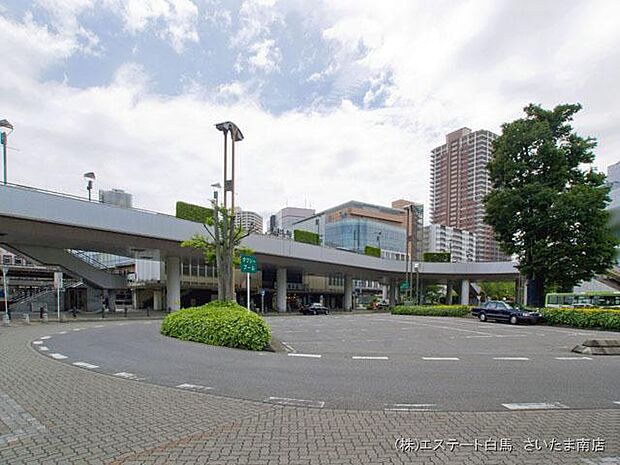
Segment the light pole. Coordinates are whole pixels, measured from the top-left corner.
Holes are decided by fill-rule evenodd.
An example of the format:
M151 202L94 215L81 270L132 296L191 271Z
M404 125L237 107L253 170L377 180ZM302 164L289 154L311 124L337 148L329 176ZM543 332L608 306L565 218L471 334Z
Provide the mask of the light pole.
M416 273L416 304L420 306L420 299L419 280L419 263L415 263L414 265L414 269Z
M378 231L380 232L377 232L377 240L378 248L381 249L381 239L382 231Z
M83 175L83 176L87 183L88 199L90 203L91 199L91 192L93 188L93 183L96 178L95 173L93 172L88 172Z
M0 141L3 147L3 181L5 186L7 183L7 157L8 139L8 135L14 130L13 126L8 120L4 119L0 121Z
M4 301L5 307L5 313L3 317L4 322L2 323L7 327L10 323L8 308L8 287L7 278L8 266L2 266L3 284Z

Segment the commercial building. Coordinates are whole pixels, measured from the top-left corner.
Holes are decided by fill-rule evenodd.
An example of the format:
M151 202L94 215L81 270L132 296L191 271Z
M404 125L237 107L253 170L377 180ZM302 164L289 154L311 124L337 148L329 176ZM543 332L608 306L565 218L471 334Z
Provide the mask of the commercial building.
M257 213L250 211L244 211L236 207L235 212L235 223L237 227L241 227L245 230L249 232L259 233L263 233L263 220L262 216Z
M498 243L494 240L492 228L484 222L485 209L483 199L492 190L487 168L492 154L492 142L499 136L487 130L472 131L468 128L462 128L446 135L446 143L432 150L431 155L431 223L442 225L469 231L475 234L475 261L500 261L510 259L499 250Z
M293 225L297 222L316 214L314 209L293 207L285 207L270 217L270 223L269 232L273 234L281 234L279 235L290 233L294 230Z
M467 230L436 224L432 224L424 228L424 250L427 252L446 252L451 253L451 262L469 262L474 261L475 256L475 234Z
M406 200L399 200L394 202L395 207L387 207L355 201L350 201L319 213L294 224L294 228L317 233L321 238L322 244L328 247L343 249L363 254L367 246L380 248L382 257L400 260L405 260L407 239L407 210L409 210L409 233L412 240L412 260L421 260L423 244L423 206Z

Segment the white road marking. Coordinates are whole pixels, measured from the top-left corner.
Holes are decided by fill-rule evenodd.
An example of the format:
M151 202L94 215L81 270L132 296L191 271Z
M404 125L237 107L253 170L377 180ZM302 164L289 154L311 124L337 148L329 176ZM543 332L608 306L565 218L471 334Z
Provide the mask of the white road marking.
M67 359L68 357L59 353L53 353L48 355L51 357L58 360Z
M286 342L282 341L282 345L284 346L288 353L289 352L294 352L295 350L291 345Z
M80 331L84 329L85 328L74 328L73 331Z
M408 412L425 411L429 411L434 410L435 404L404 404L401 403L397 404L387 404L383 411L403 411Z
M93 326L93 328L103 328L106 326L104 325L97 325Z
M531 360L527 357L493 357L494 360L514 361L526 361Z
M45 346L40 346L37 348L41 351L49 351L49 348Z
M476 335L472 336L465 336L465 338L491 338L494 336L490 335Z
M57 333L59 334L63 335L61 334L67 334L67 331L61 331Z
M615 401L612 403L620 405L620 401Z
M40 340L47 340L51 338L51 336L44 336L40 337Z
M100 368L99 367L99 366L91 364L86 362L81 362L73 362L72 364L76 366L85 368L90 369Z
M423 360L430 361L458 361L461 360L457 357L422 357Z
M583 356L584 357L555 357L556 360L569 360L567 361L574 360L592 360L592 358Z
M211 387L204 386L202 385L197 385L188 383L184 383L177 386L175 387L183 389L201 391L214 389Z
M37 340L38 341L33 341L33 345L42 345L43 343L43 341Z
M114 373L114 376L116 376L127 379L136 380L142 380L145 378L141 378L136 375L132 373L124 372L120 372L118 373Z
M317 358L321 358L323 356L319 354L312 354L294 353L289 353L286 355L294 357Z
M387 360L390 359L386 356L352 356L352 359L357 360Z
M265 398L265 402L273 403L281 405L294 406L308 407L317 408L322 408L326 402L322 401L318 401L299 399L290 398L282 397L270 397L266 399Z
M512 410L536 410L559 409L565 409L570 408L565 405L558 402L554 402L552 403L513 403L501 404L506 408Z

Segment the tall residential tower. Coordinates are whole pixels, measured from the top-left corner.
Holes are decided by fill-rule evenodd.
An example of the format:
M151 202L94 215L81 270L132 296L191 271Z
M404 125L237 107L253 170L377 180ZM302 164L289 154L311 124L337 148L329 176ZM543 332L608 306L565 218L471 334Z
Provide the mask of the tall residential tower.
M446 135L446 143L432 150L431 155L431 223L466 230L475 234L475 261L500 261L510 259L500 252L494 237L492 228L484 222L485 207L483 202L485 195L492 189L487 169L487 165L491 158L493 140L499 136L487 130L472 131L467 128L462 128Z

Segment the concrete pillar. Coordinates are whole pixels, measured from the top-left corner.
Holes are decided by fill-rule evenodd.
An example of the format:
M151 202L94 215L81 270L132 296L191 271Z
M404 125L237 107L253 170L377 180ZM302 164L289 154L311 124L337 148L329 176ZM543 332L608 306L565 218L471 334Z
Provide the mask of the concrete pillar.
M344 280L344 297L343 301L344 311L348 311L352 310L352 306L353 280L351 275L345 275Z
M447 282L446 297L446 303L447 305L451 305L452 303L452 299L453 283L450 281Z
M399 288L398 281L391 281L390 284L390 291L389 302L390 306L394 306L397 305Z
M162 291L160 290L154 290L153 293L153 310L161 310L162 308Z
M382 287L382 300L387 301L388 299L388 286L387 284L383 284Z
M116 290L108 290L108 308L110 312L115 312L116 310Z
M469 280L465 279L463 279L461 283L461 305L469 305L469 296L470 284Z
M287 272L286 268L277 268L277 300L276 307L278 312L286 312L287 308Z
M177 257L167 257L166 262L166 276L167 308L171 311L175 311L180 309L180 286L181 280L180 259Z

